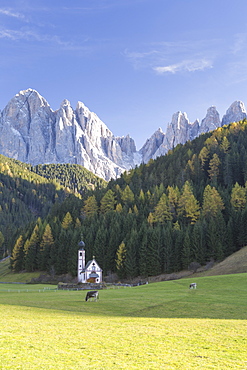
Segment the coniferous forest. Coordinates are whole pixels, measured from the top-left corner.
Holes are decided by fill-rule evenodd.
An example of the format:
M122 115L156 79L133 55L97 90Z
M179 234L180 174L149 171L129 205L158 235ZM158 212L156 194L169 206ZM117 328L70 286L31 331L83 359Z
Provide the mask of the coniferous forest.
M8 250L11 255L11 268L15 271L52 271L57 274L69 273L74 277L77 272L77 257L78 243L82 237L86 245L86 256L88 260L95 256L105 275L110 272L116 272L121 279L139 276L144 277L177 271L204 264L211 260L218 261L247 245L247 121L243 120L217 129L183 145L179 145L167 154L129 171L116 180L112 180L107 184L92 174L83 175L79 165L47 165L33 167L1 156L0 167L0 246L2 255Z

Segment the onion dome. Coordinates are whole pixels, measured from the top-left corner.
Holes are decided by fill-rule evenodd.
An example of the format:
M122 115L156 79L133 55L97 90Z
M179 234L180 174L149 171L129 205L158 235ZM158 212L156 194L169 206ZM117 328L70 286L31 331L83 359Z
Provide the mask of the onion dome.
M78 245L80 249L84 249L85 247L85 243L82 241L81 240L78 244Z

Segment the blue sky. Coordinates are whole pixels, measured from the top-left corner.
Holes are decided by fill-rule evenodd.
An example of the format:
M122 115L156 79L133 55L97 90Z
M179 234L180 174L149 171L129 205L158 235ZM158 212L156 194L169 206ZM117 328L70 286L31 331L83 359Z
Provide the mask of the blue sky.
M165 131L167 123L171 121L172 114L178 111L186 112L191 122L205 117L207 108L214 104L222 117L234 100L242 100L247 106L247 0L144 0L0 0L0 109L2 110L13 96L21 90L33 88L46 98L52 109L58 109L63 99L68 99L74 108L79 99L99 116L116 136L130 135L135 140L138 150L159 126Z

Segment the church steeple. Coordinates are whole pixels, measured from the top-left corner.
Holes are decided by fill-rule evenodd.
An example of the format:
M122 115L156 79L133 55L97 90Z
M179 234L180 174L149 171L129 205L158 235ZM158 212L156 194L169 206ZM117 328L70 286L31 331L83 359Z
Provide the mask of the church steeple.
M84 280L83 277L83 272L82 272L85 268L85 252L84 247L85 249L85 243L82 241L81 240L78 244L79 248L78 253L78 282L82 282Z

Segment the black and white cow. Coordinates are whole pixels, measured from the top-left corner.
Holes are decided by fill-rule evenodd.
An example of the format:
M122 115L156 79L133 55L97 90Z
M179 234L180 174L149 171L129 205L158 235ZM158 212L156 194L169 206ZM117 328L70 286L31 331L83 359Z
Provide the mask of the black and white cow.
M196 289L197 285L196 283L191 283L189 287L189 289Z
M96 302L99 297L99 292L97 291L88 291L85 298L85 301L87 301L93 298L94 298L94 302L95 300Z

